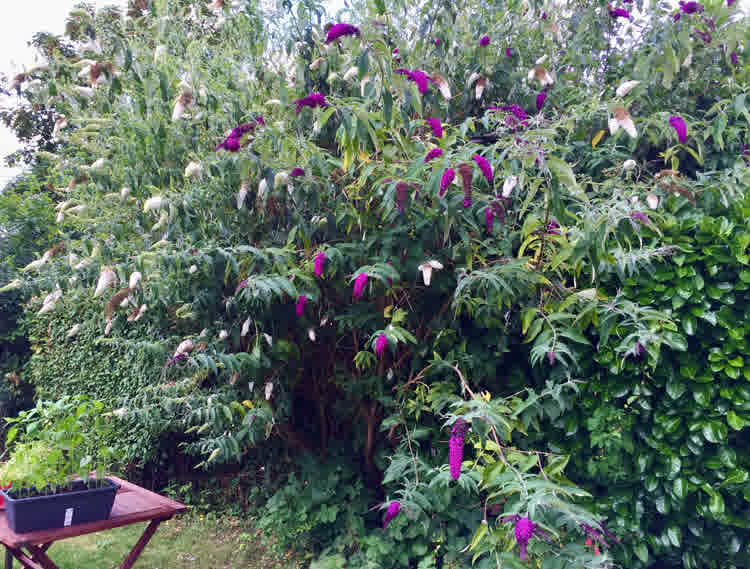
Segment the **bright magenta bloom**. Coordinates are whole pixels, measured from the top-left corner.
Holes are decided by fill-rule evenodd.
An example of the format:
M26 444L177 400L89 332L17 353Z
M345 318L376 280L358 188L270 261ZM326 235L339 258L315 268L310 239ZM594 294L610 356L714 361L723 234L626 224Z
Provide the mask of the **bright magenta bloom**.
M423 161L428 162L443 155L443 150L439 148L435 148L431 150L430 150Z
M305 306L307 301L307 297L305 295L300 295L296 304L296 313L297 317L301 317L303 315Z
M329 29L325 43L330 43L343 36L352 35L360 36L360 29L357 27L349 24L341 23L337 23Z
M544 90L537 94L536 100L536 104L537 110L541 110L546 100L547 94Z
M617 8L613 9L610 8L609 13L612 18L621 18L630 19L630 13L626 10L621 8Z
M376 341L376 353L378 357L382 357L385 350L388 345L388 341L387 336L382 332L378 337Z
M436 118L429 118L425 120L429 125L431 129L434 136L438 138L442 138L443 132L442 126L440 120Z
M481 47L485 47L489 45L490 43L490 39L489 37L485 35L480 39L480 43L479 41Z
M472 159L476 162L485 178L490 183L492 183L493 177L493 173L492 168L489 162L483 157L477 154L475 154Z
M678 139L680 143L685 143L687 136L687 129L686 124L682 117L672 115L669 119L669 123L673 128L676 132Z
M407 79L417 84L419 92L423 94L427 92L431 80L425 72L420 70L410 70L404 68L395 70L395 73L406 75Z
M314 270L316 277L321 277L326 259L326 255L324 251L320 251L316 256L314 260Z
M305 175L305 171L298 167L296 167L290 172L289 177L300 177Z
M532 536L537 526L529 518L523 517L516 522L516 524L514 532L517 543L519 545L520 555L520 560L524 562L527 558L527 548L529 540Z
M455 177L455 171L451 168L446 169L441 178L440 187L440 197L443 197L449 185L451 184Z
M464 419L459 418L454 424L451 430L451 436L449 442L449 459L450 475L452 479L456 480L460 477L464 443L466 433L468 426Z
M384 529L387 527L391 520L399 514L400 510L400 502L396 501L392 501L389 505L387 509L384 521Z
M354 283L353 292L354 298L358 299L362 296L364 289L368 281L369 276L365 273L360 273L356 278Z
M402 181L396 184L396 200L398 209L400 213L403 213L405 209L406 201L410 187L408 183Z
M322 107L327 107L328 105L325 99L325 95L321 93L317 92L312 92L308 96L295 100L294 103L297 107L296 111L298 115L302 108L307 107L314 108L319 106Z
M265 123L262 117L258 116L254 122L246 123L234 127L226 139L216 147L216 150L223 149L232 152L236 152L240 149L242 137L247 133L254 130L258 124L265 125Z
M505 56L509 58L511 58L514 56L510 47L506 47L505 52Z

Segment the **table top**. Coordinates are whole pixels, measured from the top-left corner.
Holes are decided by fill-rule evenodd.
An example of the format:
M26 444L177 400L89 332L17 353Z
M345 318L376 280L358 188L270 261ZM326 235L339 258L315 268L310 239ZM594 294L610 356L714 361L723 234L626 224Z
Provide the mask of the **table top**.
M0 515L0 542L13 548L29 544L40 545L63 539L156 519L167 519L186 510L186 506L182 504L114 476L106 477L121 485L116 495L110 518L106 520L82 524L77 524L62 528L35 531L21 534L17 534L8 527L4 511Z

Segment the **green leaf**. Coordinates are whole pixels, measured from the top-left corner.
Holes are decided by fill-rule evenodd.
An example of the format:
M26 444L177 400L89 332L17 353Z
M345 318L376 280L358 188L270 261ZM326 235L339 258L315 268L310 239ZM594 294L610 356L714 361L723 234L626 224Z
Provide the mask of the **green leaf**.
M647 546L642 543L638 543L640 544L635 545L634 550L635 555L639 558L642 563L647 563L649 558L649 554Z
M581 195L581 190L576 180L574 172L568 163L561 159L553 156L551 156L546 159L547 168L556 176L560 183L568 188L575 195Z
M723 498L719 492L712 490L708 493L710 494L709 509L710 512L715 515L720 515L724 513L725 509L725 504Z
M727 414L727 421L730 427L735 430L741 430L745 425L745 421L740 417L732 410L729 410Z

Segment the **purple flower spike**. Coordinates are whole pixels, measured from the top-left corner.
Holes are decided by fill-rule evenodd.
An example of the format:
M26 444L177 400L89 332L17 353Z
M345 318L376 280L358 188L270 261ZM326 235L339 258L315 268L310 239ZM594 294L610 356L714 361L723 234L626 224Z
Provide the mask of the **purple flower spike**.
M321 93L317 92L313 92L307 96L293 101L297 108L296 110L297 114L305 107L315 108L319 106L322 107L327 107L328 105L325 99L325 95Z
M486 180L491 184L493 180L493 171L489 161L485 158L477 154L475 154L472 158L477 164Z
M442 126L440 120L436 118L427 118L426 121L430 127L433 135L437 138L442 138L443 132Z
M649 219L646 214L645 214L641 212L632 212L630 215L631 219L636 220L643 224L644 225L648 225L649 223Z
M443 155L443 150L439 148L433 148L433 149L429 151L424 160L426 162L428 162Z
M386 528L392 519L396 517L399 514L401 506L399 501L392 501L389 505L387 509L384 521L384 529Z
M494 216L495 216L494 212L493 207L488 205L485 211L485 223L488 233L492 233L494 225Z
M455 177L455 171L451 168L447 168L444 172L441 178L440 187L440 197L444 196L448 187L453 181Z
M490 44L490 40L489 36L484 35L480 40L480 42L479 42L481 47L485 47L489 45Z
M307 297L305 295L300 295L296 304L296 313L297 317L301 317L303 315L305 306L307 301Z
M362 295L369 278L369 275L365 273L360 273L356 278L354 284L353 291L353 295L355 299L359 299Z
M436 46L440 46L441 40L440 42L440 38L436 38L435 40L435 44Z
M560 235L559 227L560 227L556 220L552 219L553 220L550 220L547 226L546 232L547 234Z
M259 116L254 122L246 123L234 127L226 139L216 147L216 150L224 149L230 152L237 152L241 146L241 139L245 134L254 130L258 124L265 125L263 118Z
M290 172L289 177L302 177L305 175L305 171L302 168L296 167Z
M616 8L611 10L610 8L609 13L611 17L616 19L619 18L630 19L630 13L626 10L622 8Z
M383 353L388 345L388 339L385 333L381 333L378 337L376 341L376 353L378 357L382 357Z
M316 277L321 277L326 259L326 255L324 251L320 251L316 256L314 260L314 270Z
M403 68L395 70L395 73L406 75L408 80L417 84L419 92L423 94L427 92L431 80L425 72L420 70L411 70Z
M537 95L536 100L536 105L538 112L539 110L540 112L543 107L547 97L547 93L544 91L542 91Z
M524 562L527 558L527 548L529 540L534 533L536 526L528 517L521 517L516 523L514 532L517 543L519 545L520 555L520 560Z
M513 53L511 48L510 47L506 47L505 51L505 55L507 58L511 58L513 57Z
M685 143L687 136L687 129L686 124L682 117L672 115L669 119L669 123L676 132L678 139L680 143Z
M325 42L326 44L330 43L341 37L351 35L360 36L360 29L357 27L349 24L341 23L336 23L329 30Z
M465 437L468 425L464 419L459 418L454 424L451 430L451 436L449 442L449 460L450 474L451 478L455 480L459 479L461 471L461 466L463 458L463 450Z
M556 356L555 352L550 351L546 353L547 358L549 363L551 366L555 364Z
M698 2L694 1L687 1L689 2L680 1L679 3L681 11L686 14L703 13L704 9L703 5Z
M673 21L676 22L680 20L681 18L681 11L680 13L679 11L674 14L673 15Z
M730 55L730 60L732 64L732 65L737 66L739 65L739 59L737 54L735 50Z
M727 0L727 6L730 7L735 4L737 0Z

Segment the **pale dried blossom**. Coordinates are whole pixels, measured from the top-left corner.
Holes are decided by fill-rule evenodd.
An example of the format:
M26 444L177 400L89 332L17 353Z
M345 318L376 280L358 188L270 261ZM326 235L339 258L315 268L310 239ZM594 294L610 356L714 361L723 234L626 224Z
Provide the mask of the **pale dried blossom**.
M609 126L610 134L614 135L621 126L625 130L628 135L634 138L637 138L637 130L629 113L625 107L621 106L614 107L614 117L610 118L608 124Z
M641 82L637 80L631 80L623 83L617 88L616 92L616 96L621 98L626 96L630 91Z
M129 278L129 288L134 289L137 287L142 278L142 276L141 272L137 271L131 274Z
M197 178L201 176L203 172L203 167L200 162L190 161L186 167L184 172L184 176L188 178Z
M94 297L97 297L104 293L106 289L110 287L114 287L117 282L117 276L115 272L109 267L103 267L100 274L96 288L94 293Z
M430 260L423 263L418 266L418 270L421 271L423 279L425 286L430 286L432 274L433 269L440 270L445 267L439 261L435 260Z

